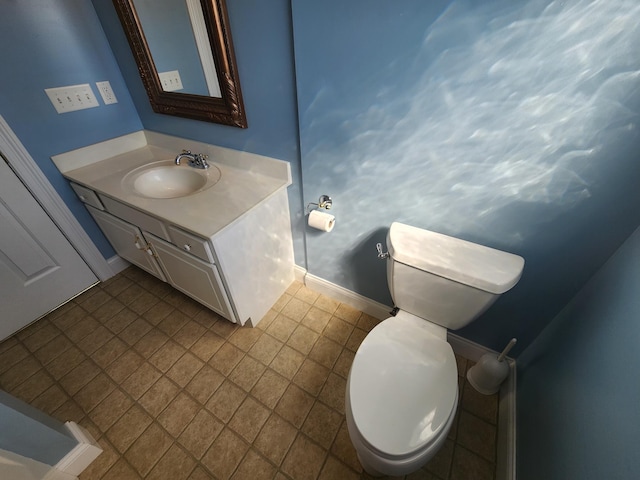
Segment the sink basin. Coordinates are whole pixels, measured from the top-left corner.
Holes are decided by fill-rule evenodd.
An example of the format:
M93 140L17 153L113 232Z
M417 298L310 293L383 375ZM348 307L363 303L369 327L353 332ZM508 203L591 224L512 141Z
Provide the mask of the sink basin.
M220 170L213 164L208 170L198 169L185 165L175 165L174 160L164 160L136 168L125 176L123 180L124 187L133 193L147 198L162 199L176 198L191 195L207 189L216 184L221 176Z

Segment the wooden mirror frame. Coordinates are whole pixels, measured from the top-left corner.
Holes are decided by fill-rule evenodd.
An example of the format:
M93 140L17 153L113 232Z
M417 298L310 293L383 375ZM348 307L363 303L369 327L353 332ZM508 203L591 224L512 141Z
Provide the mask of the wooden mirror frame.
M222 96L221 98L190 94L164 91L139 19L133 4L133 0L112 0L136 61L141 78L146 90L153 110L158 113L223 124L247 129L247 124L233 47L225 0L200 0L217 72L218 81Z

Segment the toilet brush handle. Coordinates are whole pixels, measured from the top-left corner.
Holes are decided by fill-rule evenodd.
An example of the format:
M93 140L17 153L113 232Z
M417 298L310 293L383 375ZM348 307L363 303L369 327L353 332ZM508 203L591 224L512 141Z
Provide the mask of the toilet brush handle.
M500 362L502 362L508 353L515 344L516 344L517 340L516 338L512 338L508 344L499 356L497 360Z

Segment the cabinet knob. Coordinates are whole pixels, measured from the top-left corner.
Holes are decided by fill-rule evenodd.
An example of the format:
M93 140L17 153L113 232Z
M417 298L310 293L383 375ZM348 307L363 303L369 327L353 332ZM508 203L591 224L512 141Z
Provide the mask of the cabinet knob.
M185 251L190 252L191 248L192 248L190 244L184 244L184 246L183 247Z

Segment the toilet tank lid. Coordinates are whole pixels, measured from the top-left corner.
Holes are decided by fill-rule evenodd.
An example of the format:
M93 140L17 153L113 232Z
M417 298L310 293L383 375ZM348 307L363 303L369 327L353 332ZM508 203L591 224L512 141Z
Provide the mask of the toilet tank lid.
M524 259L520 256L445 235L396 222L393 222L389 230L387 240L388 250L393 260L436 275L494 294L501 294L512 288L520 279L524 265Z

